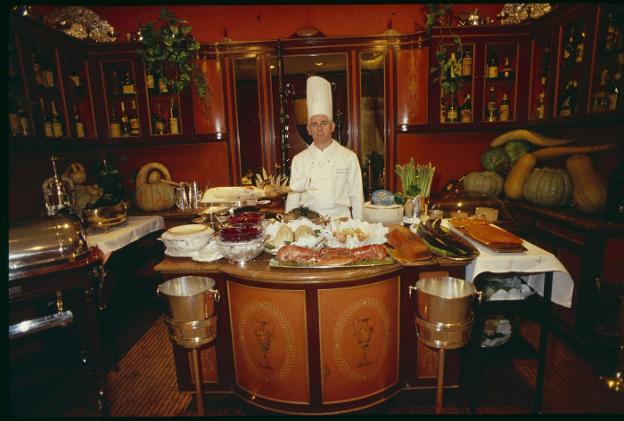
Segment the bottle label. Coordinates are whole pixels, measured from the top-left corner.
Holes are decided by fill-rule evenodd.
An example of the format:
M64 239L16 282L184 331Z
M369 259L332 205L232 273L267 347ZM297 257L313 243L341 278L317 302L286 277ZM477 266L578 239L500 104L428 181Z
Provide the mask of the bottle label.
M471 109L462 109L461 114L461 122L468 123L472 121Z
M169 121L170 130L170 134L179 134L178 121L178 119L176 118L170 118Z
M80 77L77 75L71 75L70 78L72 80L74 87L80 87Z
M84 138L85 136L84 124L81 122L76 122L76 134L78 138Z
M537 119L544 119L544 109L543 105L541 105L537 107L536 111L536 115Z
M110 133L111 137L121 137L121 128L120 123L110 123Z
M50 87L54 87L55 86L54 81L54 75L52 71L48 70L46 70L45 73L46 86Z
M20 117L19 120L22 135L25 136L30 136L30 123L28 118L24 117Z
M134 94L135 92L134 85L132 84L124 84L122 88L122 93L125 94Z
M501 121L505 121L509 120L509 105L504 104L500 106L500 119Z
M613 111L616 110L617 106L618 93L610 93L608 96L608 109L609 111Z
M153 90L154 88L154 76L150 74L151 75L147 75L146 79L147 87L148 89Z
M156 134L164 134L165 128L164 123L160 121L155 122L155 126Z
M571 114L571 110L568 108L564 108L560 110L560 116L570 116Z
M159 87L159 91L162 93L164 93L168 92L168 88L166 83L165 83L163 79L159 79L158 83Z
M140 126L139 119L135 117L131 117L129 120L130 124L130 133L133 135L140 135Z
M464 60L462 62L462 72L463 76L471 76L472 74L472 59L464 58Z
M498 76L498 67L496 66L489 66L488 69L488 78L497 78Z
M62 137L63 135L62 127L60 122L53 122L52 124L52 128L54 137Z
M53 133L52 124L49 122L45 122L44 124L44 128L45 136L48 137L54 137Z
M458 117L457 110L453 108L454 109L449 109L447 115L449 122L453 122L457 121Z

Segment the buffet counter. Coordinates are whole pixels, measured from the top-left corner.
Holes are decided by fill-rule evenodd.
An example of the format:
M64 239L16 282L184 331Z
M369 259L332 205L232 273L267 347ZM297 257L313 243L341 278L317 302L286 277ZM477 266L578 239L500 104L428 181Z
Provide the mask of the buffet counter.
M216 342L200 349L201 370L204 393L232 392L253 405L279 412L298 414L321 414L350 412L379 404L404 389L436 388L437 353L417 341L408 289L421 277L448 276L463 277L466 265L434 258L404 266L397 264L366 267L322 268L276 268L268 266L272 255L264 253L257 258L244 264L234 264L224 260L207 263L196 262L188 258L167 257L154 268L166 279L187 275L204 275L213 278L222 297L216 308L218 318ZM173 344L180 390L194 390L188 351ZM453 351L447 355L447 372L445 385L456 388L459 383L459 352Z

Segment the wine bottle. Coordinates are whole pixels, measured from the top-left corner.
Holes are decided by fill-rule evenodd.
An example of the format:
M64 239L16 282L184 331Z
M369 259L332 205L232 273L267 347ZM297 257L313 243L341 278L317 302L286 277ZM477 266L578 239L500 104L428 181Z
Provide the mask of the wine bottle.
M78 89L82 87L82 82L80 76L76 71L71 62L70 61L69 78L72 82L74 88Z
M486 122L493 122L497 121L498 105L496 99L496 94L495 89L492 85L489 90L489 97L487 103L487 110L486 116L487 114Z
M496 49L495 47L491 47L489 51L487 63L487 74L488 78L497 78L498 76L498 66L497 62L498 62L497 56Z
M601 73L599 86L597 91L594 94L592 105L592 112L601 112L607 110L607 83L609 78L608 73L608 69L603 69Z
M572 115L572 108L571 104L572 100L571 96L572 86L572 81L569 81L566 86L562 99L560 107L559 114L562 117L567 117Z
M111 117L109 126L110 136L115 138L117 137L121 137L121 127L120 122L115 112L114 108L112 108L111 111Z
M173 98L171 98L169 112L169 130L170 134L179 134L179 123L178 110L176 106Z
M464 57L462 59L462 76L466 77L471 76L472 76L472 68L473 60L471 54L471 49L469 48L467 49L466 49Z
M575 62L580 64L583 60L584 48L584 43L586 35L585 31L581 31L581 33L577 40L576 53Z
M118 95L121 93L121 89L120 85L119 76L117 69L114 65L113 67L110 74L110 91L112 95Z
M607 28L604 45L604 49L607 53L615 49L616 43L616 26L614 20L613 13L609 13L607 17Z
M164 119L161 115L161 111L160 104L157 104L157 112L155 118L154 128L155 134L160 135L161 135L165 134L166 130L166 124Z
M164 94L168 93L168 85L167 80L163 77L162 76L158 78L158 89L160 93Z
M550 66L549 64L550 60L550 47L544 47L544 49L542 61L542 70L540 76L540 84L543 86L547 85L546 84Z
M128 112L128 117L130 124L130 134L134 136L138 136L141 134L140 127L140 123L139 119L135 100L132 100L130 109Z
M17 113L19 124L19 134L22 136L27 137L31 136L32 132L31 133L30 117L23 104L20 102L17 107Z
M79 138L84 138L85 136L85 129L83 121L82 121L78 112L76 104L74 104L74 121L76 133L76 137Z
M9 124L9 134L13 136L17 136L21 134L20 122L17 107L13 101L9 101L9 112L8 116Z
M543 88L542 91L538 94L538 98L536 106L536 119L540 120L545 118L545 92Z
M134 83L130 76L130 72L126 72L124 78L122 82L122 93L125 94L134 94L135 92Z
M576 115L576 111L578 103L578 83L576 79L573 79L572 82L570 96L570 105L571 113Z
M500 111L500 121L508 121L510 117L510 107L507 93L505 92L501 101L499 109Z
M445 99L443 95L441 95L440 98L440 123L445 123L446 121L447 114L446 103Z
M55 76L53 66L53 57L45 57L45 61L43 63L43 69L45 84L45 86L52 88L55 87Z
M41 96L40 100L42 116L44 133L45 137L50 138L54 137L54 135L52 127L52 121L51 117L47 112L46 114L44 100Z
M472 122L472 111L471 98L470 93L467 93L461 108L461 122L464 123L468 123Z
M504 63L499 76L505 79L509 79L513 77L513 68L510 63L509 57L505 55L504 62Z
M51 101L51 119L53 136L56 137L63 137L63 125L59 117L58 113L56 109L55 101Z
M620 90L621 76L621 71L615 73L610 85L608 96L607 107L608 111L615 111L618 107L618 102Z
M575 36L576 28L572 25L568 34L568 38L566 43L563 49L563 57L562 66L567 67L574 63L577 54L576 49L576 45L577 45L575 41L576 35Z
M149 93L151 94L155 93L155 81L154 76L151 72L149 68L146 71L146 85Z
M123 101L122 101L120 107L121 105L120 124L120 133L122 137L130 136L130 124L129 119L125 111L125 105Z
M450 79L455 79L462 76L458 73L458 63L457 59L456 54L455 52L451 52L450 59L449 58L450 70Z
M39 59L39 56L37 52L37 48L33 44L31 51L31 55L33 70L35 78L36 83L41 86L46 86L42 69L41 63Z

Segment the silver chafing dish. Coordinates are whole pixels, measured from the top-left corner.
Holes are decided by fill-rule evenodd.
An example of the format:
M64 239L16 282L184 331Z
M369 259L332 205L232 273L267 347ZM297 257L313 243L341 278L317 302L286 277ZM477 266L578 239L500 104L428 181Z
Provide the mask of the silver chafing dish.
M36 267L70 262L88 255L89 251L85 233L78 218L59 214L25 222L9 228L9 277L18 272Z

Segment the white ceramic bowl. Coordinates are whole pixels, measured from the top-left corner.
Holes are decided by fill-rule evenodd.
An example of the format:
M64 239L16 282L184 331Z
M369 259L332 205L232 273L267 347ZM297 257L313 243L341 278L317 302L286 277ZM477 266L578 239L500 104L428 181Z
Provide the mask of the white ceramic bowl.
M222 240L218 235L215 240L222 255L226 258L234 262L245 262L253 259L262 253L264 247L263 240L261 236L252 240L243 242L230 242Z
M202 224L188 224L174 227L164 232L159 239L165 244L166 248L165 253L170 256L181 257L192 257L209 244L213 237L214 229Z

